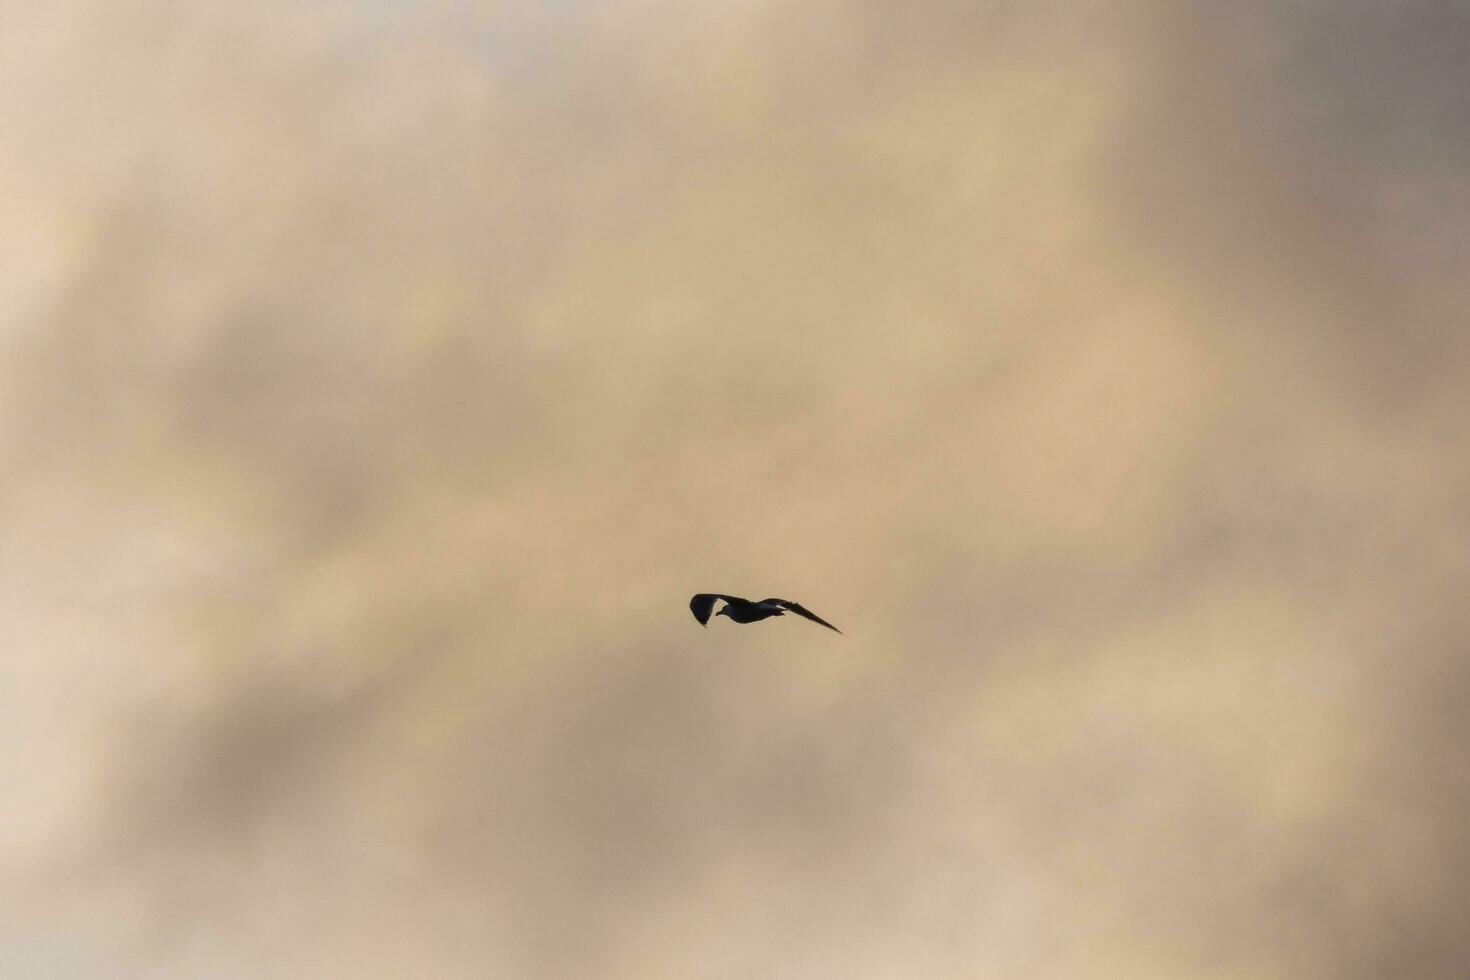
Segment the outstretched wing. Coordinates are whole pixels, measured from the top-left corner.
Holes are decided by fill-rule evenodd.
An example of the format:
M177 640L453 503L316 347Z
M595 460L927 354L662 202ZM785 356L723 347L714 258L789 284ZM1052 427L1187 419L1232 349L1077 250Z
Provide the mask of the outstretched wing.
M777 598L763 600L764 603L774 603L800 616L840 633L843 632L833 625L799 604L791 601Z
M742 601L737 597L721 594L696 594L691 599L689 607L696 620L703 626L707 626L716 600L735 601Z

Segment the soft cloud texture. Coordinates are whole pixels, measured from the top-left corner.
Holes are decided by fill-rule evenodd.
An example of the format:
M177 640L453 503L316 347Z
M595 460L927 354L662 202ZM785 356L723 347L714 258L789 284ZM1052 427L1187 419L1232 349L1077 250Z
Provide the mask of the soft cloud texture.
M0 46L0 662L9 804L0 829L0 974L21 977L1461 977L1470 969L1466 576L1470 206L1470 18L1454 4L947 4L919 11L859 2L667 5L624 0L599 5L7 4ZM845 629L845 639L796 621L698 630L683 605L699 589L796 597Z

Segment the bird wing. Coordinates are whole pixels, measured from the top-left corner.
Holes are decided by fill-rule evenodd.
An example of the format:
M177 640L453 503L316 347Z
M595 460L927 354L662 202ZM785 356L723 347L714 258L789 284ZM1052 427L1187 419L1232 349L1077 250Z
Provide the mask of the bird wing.
M763 600L764 603L774 603L800 616L840 633L843 631L810 611L798 603L788 600L776 598Z
M703 626L707 626L716 600L735 601L745 601L738 597L722 594L696 594L691 599L689 607L696 620Z

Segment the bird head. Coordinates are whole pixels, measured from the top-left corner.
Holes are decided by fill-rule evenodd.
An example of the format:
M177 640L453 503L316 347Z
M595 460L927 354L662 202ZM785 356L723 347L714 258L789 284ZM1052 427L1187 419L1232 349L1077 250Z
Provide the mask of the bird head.
M728 615L728 605L726 605L714 614L718 616Z

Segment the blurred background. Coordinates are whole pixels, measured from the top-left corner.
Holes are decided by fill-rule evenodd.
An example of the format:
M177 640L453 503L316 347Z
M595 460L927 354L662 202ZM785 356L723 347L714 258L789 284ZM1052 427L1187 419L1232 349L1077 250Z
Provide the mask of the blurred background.
M1470 614L1469 610L1470 10L1460 3L848 2L268 3L0 2L0 772L0 977L1428 978L1470 975ZM700 630L685 605L696 590L795 598L846 630L845 638L796 619Z

